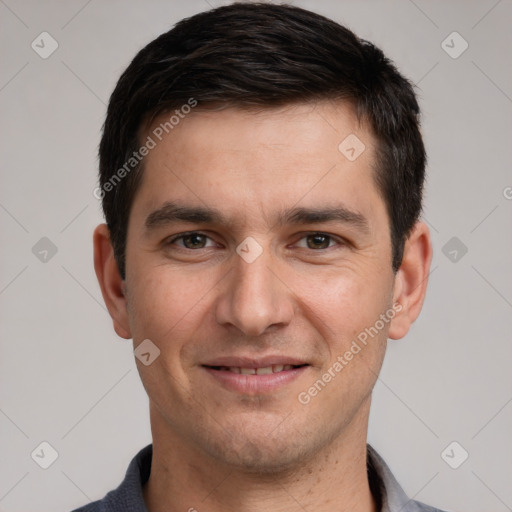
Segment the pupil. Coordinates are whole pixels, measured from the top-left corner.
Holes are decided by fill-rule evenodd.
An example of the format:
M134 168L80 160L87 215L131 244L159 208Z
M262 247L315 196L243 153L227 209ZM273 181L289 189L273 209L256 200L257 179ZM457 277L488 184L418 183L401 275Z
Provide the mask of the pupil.
M191 234L193 235L188 235L185 239L185 245L188 246L192 246L192 248L197 248L198 246L203 247L204 245L204 236L200 234Z
M309 244L310 248L319 248L324 249L322 248L327 248L329 244L329 237L324 235L311 235L310 237L310 241L312 241L312 244ZM313 245L313 247L310 246Z

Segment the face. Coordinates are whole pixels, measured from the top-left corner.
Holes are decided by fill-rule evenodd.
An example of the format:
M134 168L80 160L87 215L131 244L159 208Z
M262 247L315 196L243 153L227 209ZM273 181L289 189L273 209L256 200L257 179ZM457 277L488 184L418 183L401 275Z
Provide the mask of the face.
M150 400L153 428L212 459L245 469L263 471L290 466L313 455L333 441L365 431L371 393L383 360L388 333L392 325L395 277L392 271L390 229L384 201L375 186L373 174L374 140L358 122L349 106L343 104L320 103L253 112L232 109L188 114L146 157L144 175L131 210L127 237L125 293L129 333L136 347L148 338L161 353L149 366L136 362ZM344 153L337 147L349 134L355 134L366 147L355 161L349 147Z

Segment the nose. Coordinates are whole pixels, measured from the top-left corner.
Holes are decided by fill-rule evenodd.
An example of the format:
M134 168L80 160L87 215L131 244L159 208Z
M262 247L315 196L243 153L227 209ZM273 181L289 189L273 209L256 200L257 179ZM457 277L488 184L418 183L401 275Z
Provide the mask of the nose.
M289 324L293 316L293 293L278 274L278 269L267 248L256 260L249 263L235 253L233 260L233 267L223 282L223 287L217 301L215 310L216 320L219 324L228 327L233 326L247 336L258 336L275 329L281 328Z

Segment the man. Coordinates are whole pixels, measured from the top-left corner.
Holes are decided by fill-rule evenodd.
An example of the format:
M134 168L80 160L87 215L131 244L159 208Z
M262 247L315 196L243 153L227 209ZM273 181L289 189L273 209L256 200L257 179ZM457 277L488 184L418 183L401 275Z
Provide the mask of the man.
M138 369L149 398L153 442L134 458L120 487L79 511L292 511L432 511L436 509L408 499L379 455L366 442L372 391L382 364L388 338L401 339L419 314L425 295L432 250L427 226L419 220L426 156L419 128L419 108L411 86L377 48L332 21L308 11L284 5L238 3L199 14L181 22L140 51L120 79L110 101L100 148L100 185L95 194L102 199L106 222L94 232L95 270L117 335L133 340Z

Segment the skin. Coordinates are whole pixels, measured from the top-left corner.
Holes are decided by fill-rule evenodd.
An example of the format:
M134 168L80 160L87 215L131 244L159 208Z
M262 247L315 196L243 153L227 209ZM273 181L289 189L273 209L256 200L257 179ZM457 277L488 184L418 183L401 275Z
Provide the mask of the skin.
M376 511L366 475L366 444L371 394L383 361L388 338L402 338L419 314L425 295L432 252L428 228L418 221L407 241L401 268L393 274L389 219L373 178L374 138L356 119L349 104L323 102L252 111L231 108L215 112L193 111L146 156L144 178L134 200L129 219L126 255L126 281L121 280L105 224L97 227L94 234L95 269L116 333L137 345L149 338L161 353L148 367L135 360L149 399L154 452L150 479L143 489L149 512L195 510L222 511L305 510ZM261 356L266 354L291 356L309 363L298 377L273 392L239 393L221 386L202 366L209 359L222 356ZM297 399L328 371L362 331L398 302L402 310L306 405ZM228 223L180 222L160 224L148 232L144 224L149 214L169 200L190 206L217 208ZM368 229L339 220L306 224L276 223L278 212L296 207L320 208L341 205L365 217ZM366 150L352 163L338 149L339 143L352 133L365 143ZM235 250L246 237L254 237L263 253L252 263L245 262ZM196 230L207 237L174 239L182 233ZM308 236L320 232L331 238Z

